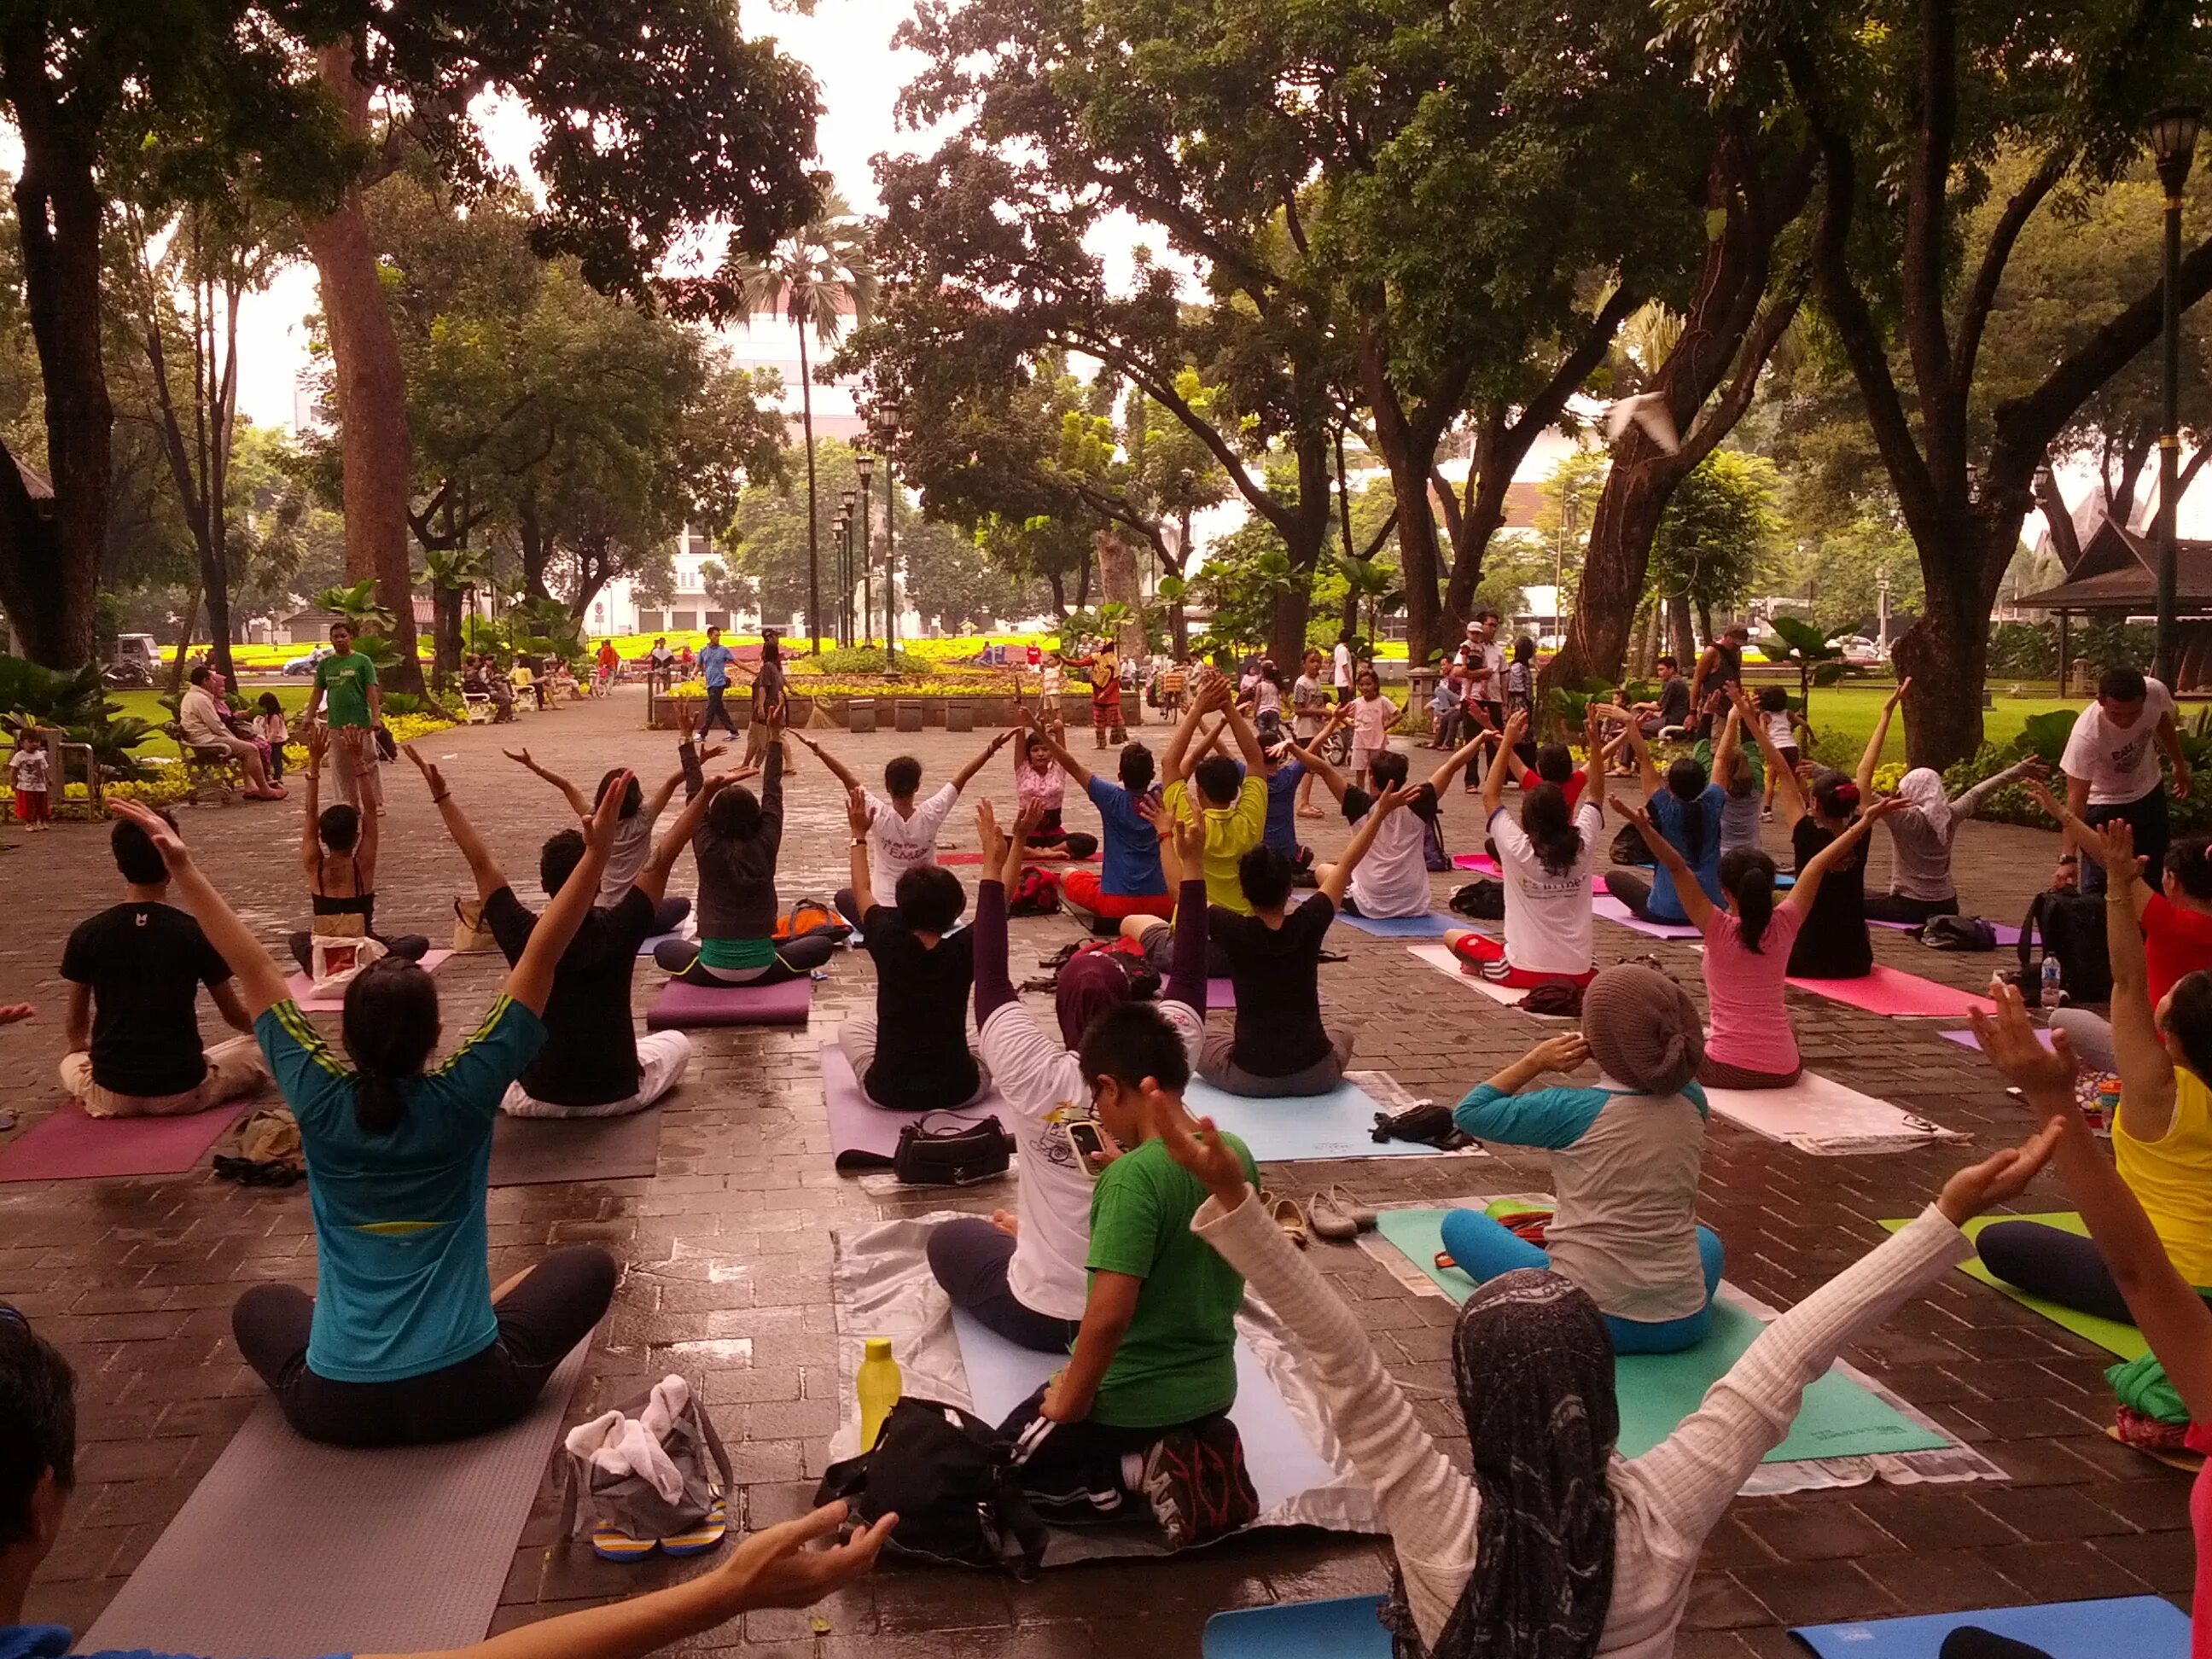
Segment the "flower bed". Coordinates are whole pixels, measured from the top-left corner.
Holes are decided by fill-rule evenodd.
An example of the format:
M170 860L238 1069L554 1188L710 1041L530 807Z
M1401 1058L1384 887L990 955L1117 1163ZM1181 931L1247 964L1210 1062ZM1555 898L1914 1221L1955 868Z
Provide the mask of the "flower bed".
M800 690L795 679L787 695L788 724L801 729L813 724L817 708L827 725L848 728L850 706L857 698L874 702L878 730L889 730L896 725L896 708L904 702L920 705L925 726L945 726L947 708L957 703L970 708L975 727L1004 727L1015 724L1018 699L1012 685L981 692L969 684L954 692L915 690L915 681L862 685L831 682L829 687ZM703 687L679 686L672 693L654 698L653 724L654 729L678 730L696 727L705 705ZM750 707L740 687L726 706L740 730L750 724ZM1032 695L1025 702L1035 708L1041 700Z

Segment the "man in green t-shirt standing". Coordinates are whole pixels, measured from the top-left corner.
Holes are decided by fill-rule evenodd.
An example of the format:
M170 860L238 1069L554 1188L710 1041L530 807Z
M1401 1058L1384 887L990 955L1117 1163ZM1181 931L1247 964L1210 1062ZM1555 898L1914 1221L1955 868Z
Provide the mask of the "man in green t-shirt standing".
M1085 1035L1079 1054L1101 1127L1127 1151L1104 1168L1092 1193L1087 1303L1067 1366L1009 1417L1000 1431L1016 1441L1018 1480L1038 1513L1051 1521L1097 1521L1121 1516L1140 1493L1174 1548L1203 1541L1252 1522L1259 1507L1228 1413L1237 1395L1235 1316L1243 1299L1244 1280L1189 1229L1207 1194L1202 1183L1170 1158L1160 1137L1162 1122L1186 1115L1181 1097L1190 1074L1182 1036L1152 1005L1129 1001L1099 1016ZM1223 1135L1257 1188L1257 1170L1242 1141Z
M374 667L366 654L355 651L351 627L343 620L331 623L329 631L333 653L321 659L315 667L313 687L302 724L313 723L319 708L330 730L329 753L337 800L381 816L383 806L376 732L383 726L382 697Z

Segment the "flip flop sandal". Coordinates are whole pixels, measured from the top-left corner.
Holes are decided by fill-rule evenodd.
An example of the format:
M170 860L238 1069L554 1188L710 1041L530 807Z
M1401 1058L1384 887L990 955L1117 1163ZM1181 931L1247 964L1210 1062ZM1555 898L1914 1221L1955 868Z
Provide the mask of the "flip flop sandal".
M1299 1249L1305 1249L1310 1242L1306 1220L1295 1201L1285 1198L1274 1198L1262 1194L1275 1223Z
M697 1526L684 1533L660 1539L659 1544L663 1552L672 1557L685 1557L701 1554L714 1549L722 1540L727 1531L726 1499L717 1492L713 1498L707 1515Z
M1338 1206L1331 1195L1317 1193L1310 1197L1307 1211L1312 1231L1325 1240L1339 1243L1350 1242L1356 1239L1360 1230L1352 1214Z
M650 1555L659 1547L658 1540L652 1539L636 1539L612 1526L603 1523L594 1527L592 1535L592 1553L600 1559L615 1562L636 1561Z

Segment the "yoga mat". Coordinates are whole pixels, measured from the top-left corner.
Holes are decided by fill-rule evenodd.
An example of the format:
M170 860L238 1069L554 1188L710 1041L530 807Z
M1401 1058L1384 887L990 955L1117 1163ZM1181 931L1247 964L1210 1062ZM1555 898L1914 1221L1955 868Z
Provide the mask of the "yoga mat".
M265 1397L236 1434L81 1644L88 1650L143 1649L236 1658L240 1656L436 1651L471 1646L484 1638L590 1344L573 1349L524 1419L496 1433L439 1445L362 1450L322 1446L301 1438Z
M839 1045L831 1042L822 1046L820 1060L835 1166L841 1172L890 1169L902 1128L928 1116L935 1127L975 1122L996 1114L1005 1124L1014 1115L1012 1107L991 1089L975 1105L930 1114L895 1112L874 1104L863 1092L848 1059Z
M216 1140L230 1130L252 1103L247 1098L232 1101L193 1115L94 1119L71 1098L0 1149L0 1182L175 1174L192 1170L201 1163Z
M1437 1149L1424 1144L1397 1140L1375 1141L1371 1134L1375 1116L1387 1109L1356 1084L1345 1080L1326 1095L1273 1098L1229 1095L1194 1076L1184 1095L1185 1104L1194 1115L1211 1116L1218 1127L1243 1139L1255 1163L1437 1154Z
M1033 848L1025 852L1025 862L1072 862L1095 863L1100 860L1103 853L1096 851L1082 858L1076 858L1062 851ZM983 860L978 850L956 850L936 854L934 861L941 866L980 865Z
M1206 984L1207 1011L1234 1011L1237 1006L1234 980L1227 978L1210 978Z
M1969 1029L1966 1030L1943 1031L1936 1034L1944 1039L1977 1052L1982 1048L1975 1032ZM2048 1029L2039 1028L2036 1031L2037 1039L2046 1050L2053 1049L2053 1040Z
M1243 1443L1247 1468L1259 1497L1261 1514L1336 1479L1330 1463L1312 1445L1249 1343L1240 1338L1237 1345L1237 1396L1229 1414ZM983 1328L963 1310L954 1308L951 1316L967 1376L975 1415L999 1425L1066 1364L1065 1357L1021 1348Z
M1651 937L1664 939L1701 939L1700 930L1686 923L1676 924L1649 921L1635 915L1624 902L1608 893L1602 896L1593 895L1592 913L1596 917Z
M652 1177L656 1174L662 1109L657 1104L631 1114L605 1118L520 1118L501 1112L495 1121L488 1184L492 1187Z
M1871 1012L1892 1017L1961 1018L1972 1012L1994 1015L1996 1005L1987 997L1971 994L1877 963L1868 976L1849 979L1812 979L1792 977L1786 981L1791 988Z
M2015 1288L1994 1276L1976 1256L1961 1264L1959 1269L2075 1334L2126 1361L2139 1358L2149 1351L2148 1345L2136 1327L2083 1313ZM1999 1221L2029 1221L2048 1225L2078 1237L2087 1237L2087 1228L2076 1212L2043 1212L2015 1215L1984 1215L1968 1221L1961 1230L1971 1238L1977 1238L1984 1227ZM1884 1220L1879 1224L1893 1232L1910 1224L1907 1220Z
M1730 1301L1726 1285L1715 1301L1712 1331L1698 1346L1675 1354L1623 1356L1615 1359L1620 1427L1618 1450L1631 1459L1658 1445L1698 1408L1709 1388L1726 1372L1764 1328L1761 1321ZM1761 1461L1771 1463L1937 1449L1954 1443L1913 1422L1853 1380L1832 1370L1808 1389L1789 1436ZM1378 1232L1456 1303L1463 1303L1474 1289L1474 1281L1456 1269L1438 1269L1434 1258L1442 1249L1442 1209L1383 1209L1378 1214Z
M2143 1595L1792 1628L1791 1633L1823 1659L1938 1659L1946 1636L1969 1625L2031 1646L2054 1659L2186 1659L2191 1650L2191 1618L2159 1596Z
M1991 922L1997 946L2001 948L2017 947L2022 933L2018 927L2009 924ZM1870 920L1868 926L1903 933L1916 933L1922 924Z
M808 1023L813 987L811 976L805 975L766 987L746 985L704 987L670 979L647 1016L647 1028L650 1030L760 1025L804 1025Z
M1463 924L1432 911L1414 917L1372 918L1339 909L1335 921L1371 935L1383 937L1443 936L1449 927Z
M1820 1156L1906 1150L1966 1138L1888 1103L1856 1091L1834 1080L1807 1072L1786 1089L1738 1090L1708 1086L1705 1091L1711 1110L1765 1137Z
M313 980L306 975L295 973L288 979L288 991L293 1000L306 1012L332 1012L343 1011L344 988L326 995L314 995ZM434 973L440 964L455 953L451 951L434 949L426 952L418 963L426 973Z
M672 932L652 935L641 941L637 952L640 957L652 957L660 944L672 940L696 943L698 938L696 915L695 911L686 915L681 927Z
M1357 1596L1252 1608L1212 1615L1203 1629L1201 1659L1390 1659L1393 1640L1379 1618L1386 1599L1379 1596Z
M1418 945L1407 947L1410 955L1464 987L1504 1006L1527 1010L1522 1006L1528 990L1498 985L1481 976L1463 972L1459 959L1447 945ZM1565 1020L1566 1016L1531 1014L1532 1018Z
M1469 870L1496 877L1503 873L1496 860L1486 853L1469 853L1455 855L1451 862L1455 869Z

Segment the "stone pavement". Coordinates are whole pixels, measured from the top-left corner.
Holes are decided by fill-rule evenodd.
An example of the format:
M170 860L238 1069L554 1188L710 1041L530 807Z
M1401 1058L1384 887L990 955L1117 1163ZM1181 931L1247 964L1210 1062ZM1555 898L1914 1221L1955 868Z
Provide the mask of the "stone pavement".
M1795 1653L1790 1623L2149 1591L2185 1597L2192 1578L2185 1478L2106 1439L2105 1355L1955 1273L1901 1312L1851 1357L2009 1472L2010 1483L1849 1491L1739 1502L1708 1547L1678 1651L1699 1659ZM873 993L865 963L840 956L805 1032L701 1032L691 1072L668 1109L657 1179L494 1190L489 1200L495 1279L563 1242L599 1241L625 1263L624 1279L570 1418L602 1408L673 1367L700 1375L736 1462L748 1526L782 1520L806 1506L838 1417L830 1233L886 1216L949 1207L945 1196L878 1202L831 1170L815 1051ZM238 1189L201 1172L172 1178L0 1186L0 1295L26 1310L79 1367L83 1445L71 1529L31 1589L29 1616L87 1627L137 1565L255 1402L258 1385L230 1343L228 1307L245 1285L273 1278L313 1285L313 1246L305 1192ZM1060 1569L1031 1583L893 1565L811 1613L762 1612L697 1640L689 1650L814 1659L941 1655L951 1632L971 1656L1195 1655L1206 1616L1224 1608L1383 1589L1389 1553L1378 1540L1273 1533L1175 1560ZM1715 1120L1707 1144L1702 1214L1726 1239L1732 1280L1786 1307L1879 1241L1878 1219L1917 1212L1969 1148L1870 1158L1814 1158ZM1413 962L1401 943L1338 928L1332 945L1350 960L1322 969L1328 1008L1358 1033L1357 1064L1388 1069L1413 1092L1449 1101L1536 1040L1538 1026ZM70 825L0 854L0 1000L34 1000L38 1020L0 1034L0 1103L33 1121L54 1106L65 991L55 971L69 927L117 895L104 830ZM532 903L537 846L565 814L556 795L499 755L519 742L588 789L606 766L637 763L651 786L673 762L666 737L642 732L639 692L499 728L456 728L425 743ZM1895 1022L1793 996L1807 1063L1966 1132L1981 1157L2025 1127L1992 1073L1924 1022ZM1464 1460L1450 1382L1448 1306L1407 1295L1360 1249L1316 1243L1315 1258L1354 1304L1427 1427ZM185 834L228 895L272 945L307 908L296 865L297 805L181 809ZM441 938L468 873L404 763L390 770L380 922ZM516 1552L497 1629L666 1581L675 1564L610 1566L555 1540L556 1498L550 1480ZM1968 909L2013 920L2048 871L2053 836L1970 823L1958 855ZM790 787L782 896L827 896L845 880L842 802L810 757ZM1273 1172L1274 1185L1299 1197L1340 1177L1371 1200L1448 1198L1466 1189L1467 1165L1396 1158ZM941 781L992 735L830 736L855 773L872 780L891 755L911 750ZM457 957L439 974L449 1032L465 1032L496 988L495 957ZM1877 929L1877 957L1922 975L1976 988L1991 959L1940 955ZM1600 925L1601 960L1652 952L1695 989L1693 951ZM1076 934L1057 916L1013 924L1017 969ZM1454 793L1445 809L1448 845L1479 846L1474 803ZM1511 1158L1486 1179L1542 1185L1541 1158ZM1011 798L1003 753L968 792ZM966 805L947 823L946 848L976 845ZM1326 854L1345 839L1334 817L1303 825ZM1069 823L1089 828L1096 814L1070 790ZM2056 1207L2049 1181L2018 1207ZM641 969L635 995L642 1010L659 977Z

